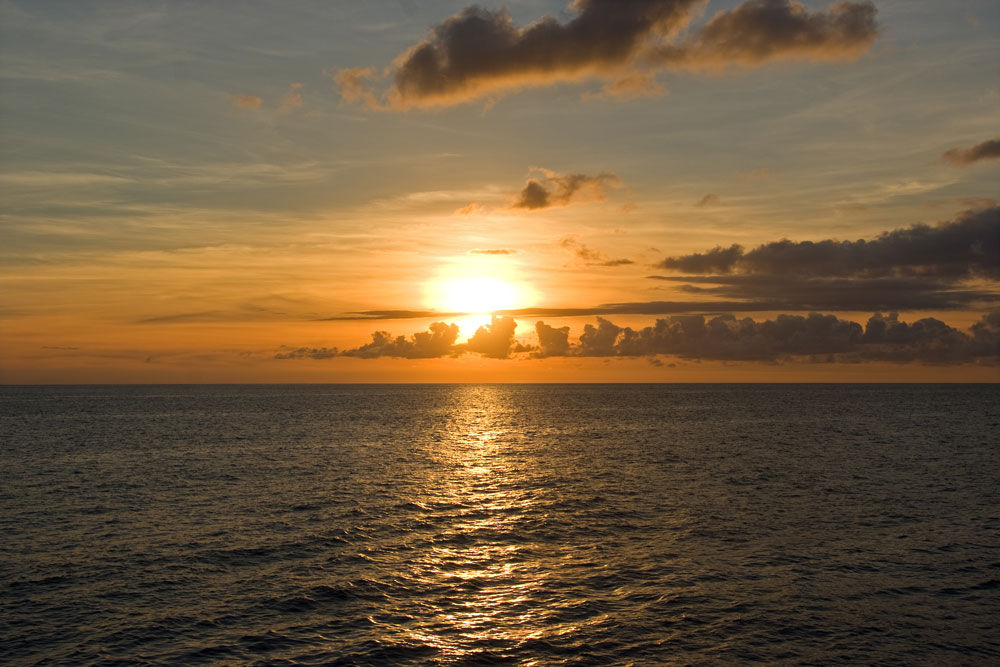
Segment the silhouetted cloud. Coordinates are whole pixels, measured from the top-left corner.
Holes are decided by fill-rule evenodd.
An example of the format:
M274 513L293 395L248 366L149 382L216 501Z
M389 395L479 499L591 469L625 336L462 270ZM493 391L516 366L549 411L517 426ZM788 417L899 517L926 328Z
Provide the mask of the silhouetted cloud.
M230 97L231 102L234 107L242 109L258 109L261 105L262 101L260 97L251 95L233 94Z
M434 322L429 327L429 331L416 333L408 339L403 336L392 337L387 331L377 331L373 333L371 342L357 348L341 351L341 356L366 358L391 357L400 357L409 359L442 357L454 353L453 347L459 332L459 327L455 324L447 324L443 322Z
M697 68L723 68L730 65L753 66L774 60L795 59L822 61L853 58L867 50L878 35L875 6L870 2L838 2L819 12L809 13L802 4L793 0L749 0L731 10L718 12L698 31L678 44L668 44L655 49L649 57L653 62Z
M1000 139L990 139L969 148L956 148L946 151L942 156L942 160L955 165L962 166L985 160L997 159L1000 158Z
M1000 293L983 289L958 289L952 281L918 277L862 278L823 278L796 276L792 281L785 275L729 275L698 276L648 276L652 279L680 284L677 288L688 294L729 299L743 299L748 303L763 302L772 310L941 310L975 307L979 303L1000 301Z
M568 338L570 330L569 326L564 326L559 328L555 328L539 320L536 324L536 333L538 340L538 348L533 355L539 358L551 356L565 356L569 350L569 343Z
M690 273L731 273L840 277L931 276L958 278L981 276L1000 279L1000 206L987 209L966 212L954 220L934 226L920 225L884 232L872 240L842 241L833 240L796 242L785 240L765 244L746 252L738 244L725 249L718 247L707 252L667 258L660 263L660 267Z
M514 336L516 325L514 318L504 317L493 317L490 324L479 327L475 333L464 346L466 350L478 353L486 357L501 359L508 358L515 345Z
M924 318L909 324L900 321L897 314L874 314L864 328L856 322L825 314L811 313L805 316L782 314L771 320L757 321L726 314L708 319L701 315L686 315L657 320L654 325L637 330L619 326L599 317L597 326L587 325L578 345L567 350L567 356L646 356L659 354L693 359L747 361L770 361L805 357L813 360L846 362L865 361L921 362L957 364L977 361L995 363L1000 352L1000 310L986 315L970 329L971 335L957 330L934 318Z
M338 349L335 347L330 348L324 347L317 348L303 347L287 351L274 354L274 359L329 359L339 355Z
M621 187L621 180L614 173L604 172L593 175L577 173L564 175L547 169L534 168L538 178L529 178L515 201L511 204L511 208L532 210L543 209L555 206L566 206L574 202L598 202L606 200L608 187Z
M785 0L751 0L730 11L719 12L699 30L676 42L678 32L688 24L702 0L574 0L575 17L563 24L548 15L524 27L517 27L505 10L491 11L473 5L437 24L424 39L397 57L387 71L393 82L385 93L377 93L371 82L376 77L373 68L342 69L335 77L345 101L363 103L372 108L402 110L420 107L447 106L523 88L596 77L609 81L601 93L625 98L663 93L653 70L662 66L721 67L731 63L749 66L785 57L824 60L853 57L868 48L877 35L874 6L869 2L841 2L812 15L798 3Z
M696 206L701 207L707 207L719 205L721 203L721 199L717 194L709 193L700 199L696 204Z
M335 356L429 358L460 355L468 351L499 360L522 354L534 358L560 357L652 357L664 355L690 359L772 362L790 359L831 362L889 361L899 363L919 362L940 364L997 363L1000 359L1000 309L986 314L965 333L934 318L923 318L907 324L895 313L871 315L865 326L827 313L785 314L761 321L724 314L708 318L704 315L677 315L656 320L653 325L637 329L621 326L598 316L596 325L586 324L576 344L569 343L569 326L557 328L536 321L537 346L520 344L514 338L516 322L510 317L495 317L490 324L479 328L466 344L456 344L458 326L436 321L427 332L393 338L385 332L374 332L372 343L337 354L336 348L300 348L275 354L276 359L327 359Z

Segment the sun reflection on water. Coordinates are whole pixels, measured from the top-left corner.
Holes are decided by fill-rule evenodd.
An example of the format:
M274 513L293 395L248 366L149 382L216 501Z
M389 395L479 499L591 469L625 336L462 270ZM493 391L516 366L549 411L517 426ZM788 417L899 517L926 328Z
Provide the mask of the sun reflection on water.
M491 654L539 637L541 607L532 598L546 575L537 561L538 546L525 536L524 521L532 513L540 489L533 487L529 460L515 451L509 410L504 406L502 390L479 386L455 388L455 409L448 419L447 429L433 454L433 460L419 503L445 518L431 547L414 558L410 565L413 576L440 589L436 604L411 635L412 640L436 647L444 655L458 659L478 653Z

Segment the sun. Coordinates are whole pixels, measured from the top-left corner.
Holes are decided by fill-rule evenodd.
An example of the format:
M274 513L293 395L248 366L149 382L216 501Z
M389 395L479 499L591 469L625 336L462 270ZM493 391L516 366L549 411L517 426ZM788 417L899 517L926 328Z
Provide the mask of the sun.
M493 277L476 276L452 278L440 283L436 300L439 308L451 312L474 313L490 313L496 311L514 309L524 304L524 290L514 283Z

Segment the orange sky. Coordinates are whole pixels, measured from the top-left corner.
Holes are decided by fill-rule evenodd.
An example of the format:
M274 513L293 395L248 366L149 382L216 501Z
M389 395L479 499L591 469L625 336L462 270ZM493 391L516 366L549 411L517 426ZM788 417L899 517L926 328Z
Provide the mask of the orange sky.
M480 11L440 0L402 11L398 3L260 3L235 20L221 6L95 7L78 13L15 1L0 8L0 138L6 150L0 165L0 383L207 382L998 381L1000 220L997 216L1000 20L993 3L777 2L768 14L753 3L661 0L622 6L599 1L486 3ZM489 320L493 310L512 311L517 327ZM462 40L475 26L492 39ZM444 338L422 337L438 321ZM460 325L453 340L444 325Z

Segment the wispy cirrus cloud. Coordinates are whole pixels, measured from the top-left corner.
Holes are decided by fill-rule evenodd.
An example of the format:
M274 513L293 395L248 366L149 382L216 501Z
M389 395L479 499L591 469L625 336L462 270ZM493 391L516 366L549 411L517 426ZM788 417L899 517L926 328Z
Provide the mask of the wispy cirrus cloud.
M241 109L255 110L260 108L262 104L262 100L259 96L240 94L231 94L230 97L231 104L236 108Z
M824 60L851 59L868 49L879 33L872 2L840 2L813 14L793 0L748 0L733 10L719 12L700 28L681 35L702 4L701 0L576 0L569 6L577 14L564 24L549 15L520 28L504 10L490 11L473 5L435 25L425 38L398 56L381 76L371 67L343 69L334 76L345 101L362 103L374 109L401 110L455 105L524 88L592 78L605 80L604 95L623 97L663 94L662 84L655 80L655 72L662 68L719 69L731 65L750 67L780 59ZM387 89L378 89L374 83L385 75L392 79Z

